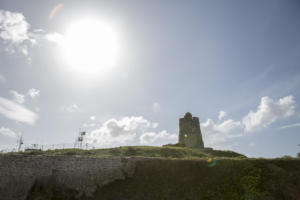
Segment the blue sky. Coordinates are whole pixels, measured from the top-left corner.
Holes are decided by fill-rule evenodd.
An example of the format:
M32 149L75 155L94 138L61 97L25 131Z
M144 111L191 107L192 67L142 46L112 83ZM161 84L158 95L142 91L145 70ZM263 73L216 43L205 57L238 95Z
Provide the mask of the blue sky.
M124 145L159 145L176 142L178 135L178 119L188 111L199 117L205 145L220 149L230 149L252 157L277 157L287 155L295 156L300 150L300 114L299 110L300 88L300 3L296 1L271 0L267 1L170 1L166 0L162 1L90 1L44 1L30 0L26 1L2 0L0 5L0 145L2 149L14 147L18 137L21 133L26 144L69 144L73 143L80 127L88 132L86 140L96 147L108 147ZM110 37L94 38L93 35L100 35L105 23L112 32L118 53L112 56ZM99 24L100 29L94 29L86 25L88 21ZM109 56L114 64L105 64ZM71 52L71 58L66 58L66 54ZM92 52L100 53L91 58ZM100 46L105 43L104 51Z

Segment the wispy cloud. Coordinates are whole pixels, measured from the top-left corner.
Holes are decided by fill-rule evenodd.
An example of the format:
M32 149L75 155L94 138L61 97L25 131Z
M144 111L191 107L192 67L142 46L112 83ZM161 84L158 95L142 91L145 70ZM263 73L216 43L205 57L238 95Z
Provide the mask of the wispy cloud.
M286 125L279 128L283 129L296 127L300 127L300 123L296 123L294 124Z
M95 116L90 116L90 120L94 121L96 118Z
M220 120L228 115L227 114L225 111L223 111L222 109L219 113L218 118Z
M18 102L16 103L23 104L25 101L25 96L23 94L19 93L18 92L14 90L10 90L9 94L10 93L12 95L13 101Z
M0 84L3 83L5 83L7 80L5 76L0 73Z
M28 95L33 99L34 99L38 97L39 97L40 93L40 90L33 88L32 88L28 90Z
M96 125L96 123L83 123L83 125L82 126L86 128L95 127Z
M161 106L158 102L154 102L152 106L154 112L156 112L160 111L161 107Z
M44 39L46 39L48 41L53 42L59 45L63 45L64 44L64 40L65 40L64 36L56 32L52 32L54 33L49 33L44 35Z
M20 135L16 133L12 130L8 128L4 127L0 127L0 145L6 145L15 143L17 138Z
M8 128L4 127L0 127L0 135L5 137L16 138L17 138L18 134L17 134L13 131Z
M78 105L74 103L74 104L68 106L64 106L63 105L62 110L66 112L74 113L79 111L79 106Z
M38 118L38 115L25 107L25 106L19 104L4 98L0 97L0 114L9 119L17 121L31 125L33 125Z
M248 146L252 147L256 146L256 144L252 142L248 144L250 145Z

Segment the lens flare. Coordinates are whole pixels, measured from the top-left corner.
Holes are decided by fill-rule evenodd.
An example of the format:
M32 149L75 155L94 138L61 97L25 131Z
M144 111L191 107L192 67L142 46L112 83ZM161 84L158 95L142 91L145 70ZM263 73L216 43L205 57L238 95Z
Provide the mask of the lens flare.
M208 167L214 167L216 164L216 160L215 160L212 158L208 158L206 161Z
M62 3L59 4L51 10L49 17L50 20L52 20L57 12L65 5Z

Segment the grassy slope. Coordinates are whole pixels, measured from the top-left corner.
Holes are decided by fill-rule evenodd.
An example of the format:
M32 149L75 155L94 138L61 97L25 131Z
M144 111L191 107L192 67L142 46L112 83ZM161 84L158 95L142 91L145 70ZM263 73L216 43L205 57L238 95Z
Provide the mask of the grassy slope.
M226 151L212 150L205 152L200 151L196 149L187 148L181 147L165 147L143 146L123 146L118 148L98 149L91 150L73 149L61 149L44 151L32 152L26 152L23 154L34 154L57 155L77 155L103 157L127 156L155 157L183 158L187 158L190 159L195 158L218 157L236 157L245 158L245 156L232 151Z

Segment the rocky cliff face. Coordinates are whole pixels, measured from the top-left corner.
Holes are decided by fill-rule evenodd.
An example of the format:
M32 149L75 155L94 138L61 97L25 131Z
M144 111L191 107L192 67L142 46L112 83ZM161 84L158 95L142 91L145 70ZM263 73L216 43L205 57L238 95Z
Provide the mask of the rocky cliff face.
M99 158L72 156L25 155L0 155L0 200L73 200L77 199L84 200L153 200L157 199L172 200L199 200L203 199L210 200L277 200L281 199L290 200L298 200L300 196L300 159L219 159L207 161L206 159L179 159L131 157L121 158Z
M0 200L22 200L26 199L29 192L34 185L34 184L38 182L45 185L50 184L54 184L61 187L76 191L80 197L83 194L89 196L95 192L96 188L100 187L110 182L127 177L132 175L134 171L134 159L131 160L118 158L101 158L101 159L89 157L67 156L55 156L37 155L33 156L25 155L0 155Z

